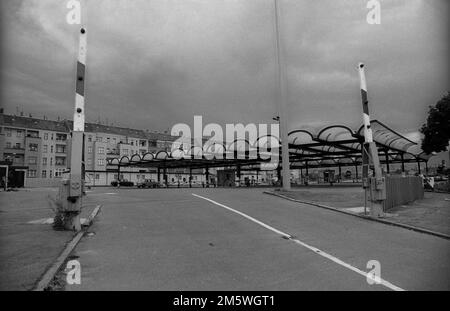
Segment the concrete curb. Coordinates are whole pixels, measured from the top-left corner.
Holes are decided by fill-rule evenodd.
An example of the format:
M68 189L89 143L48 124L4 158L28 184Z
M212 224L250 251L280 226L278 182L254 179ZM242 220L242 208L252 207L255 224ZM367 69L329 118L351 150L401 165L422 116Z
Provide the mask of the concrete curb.
M269 191L263 191L264 194L275 196L291 201L310 205L326 209L345 214L364 219L381 223L393 226L395 226L414 231L435 236L446 239L450 240L450 236L443 233L437 232L430 230L414 226L395 222L383 219L378 218L374 218L367 216L361 215L344 210L324 205L313 202L294 199L281 194Z
M87 222L84 226L81 231L79 231L65 247L54 263L50 266L37 283L33 288L32 291L43 291L46 289L70 254L77 245L86 232L86 229L90 227L101 208L101 205L97 205L89 216Z

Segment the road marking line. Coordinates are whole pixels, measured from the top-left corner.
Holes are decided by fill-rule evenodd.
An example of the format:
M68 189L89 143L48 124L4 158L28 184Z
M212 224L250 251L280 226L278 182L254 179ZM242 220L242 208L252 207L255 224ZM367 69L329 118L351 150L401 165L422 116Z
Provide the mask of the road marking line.
M41 218L43 219L39 219L27 222L27 224L53 224L54 222L54 218ZM86 218L80 218L80 222L83 226L88 220Z
M363 271L343 261L338 258L323 251L313 246L307 244L295 238L288 234L262 222L244 213L205 197L192 193L193 196L203 199L237 214L265 228L282 236L312 251L317 254L330 260L342 266L363 276L367 278L375 279L371 274ZM381 278L378 279L380 285L382 285L392 290L397 291L403 291L405 290Z

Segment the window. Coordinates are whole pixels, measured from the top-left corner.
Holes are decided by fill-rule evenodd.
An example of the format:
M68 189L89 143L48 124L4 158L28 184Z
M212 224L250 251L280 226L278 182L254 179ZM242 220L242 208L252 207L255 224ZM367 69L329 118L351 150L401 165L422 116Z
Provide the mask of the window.
M99 166L103 166L105 162L105 160L103 159L98 159L98 164Z
M97 139L97 142L102 142L102 137L97 137L96 141Z
M51 151L49 152L53 153L53 146L51 146Z
M60 166L64 166L65 164L65 158L59 157L58 156L55 160L55 164Z
M51 136L51 140L55 139L54 138L54 134L52 132Z
M98 180L100 179L100 175L99 174L95 174L95 179Z
M65 146L63 145L56 145L56 153L65 153Z
M111 142L110 141L110 137L107 138L107 143Z
M92 137L90 134L88 137L88 142L92 142Z
M21 149L21 144L20 143L16 143L15 146L16 149Z
M90 165L92 164L92 159L87 159L87 164Z
M28 130L27 133L27 137L31 137L38 138L39 136L39 132L37 131L32 131Z
M12 136L12 132L11 129L6 129L6 135L7 137L11 137Z
M48 152L48 145L43 145L43 152L46 153Z
M104 147L98 147L98 154L104 154Z
M38 149L38 144L32 143L30 143L29 146L29 151L37 151Z
M11 148L11 142L7 142L6 144L6 148Z
M48 140L48 133L44 133L44 140Z
M22 131L21 130L17 130L17 137L22 137Z
M91 155L92 151L92 146L89 146L88 149L88 153L90 153Z
M67 135L65 134L56 134L56 140L59 141L66 141L67 137Z
M46 170L42 170L42 178L47 178L47 171Z
M65 170L61 169L57 169L55 172L55 177L62 177L63 171Z
M37 164L37 157L30 157L28 158L28 162L30 165L34 165Z
M36 176L37 171L35 170L28 170L28 177L31 178L35 178Z
M43 165L47 165L47 158L45 157L42 158L42 163Z
M53 158L50 158L50 165L53 165Z
M53 173L51 169L49 173L49 178L53 178Z

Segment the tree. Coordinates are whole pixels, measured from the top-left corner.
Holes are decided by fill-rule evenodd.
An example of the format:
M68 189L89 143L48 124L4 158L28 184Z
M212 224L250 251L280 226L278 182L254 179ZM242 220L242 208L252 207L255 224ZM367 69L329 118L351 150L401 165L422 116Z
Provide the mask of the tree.
M446 151L447 146L449 145L450 135L450 92L448 92L447 95L443 96L437 103L434 107L430 105L427 121L420 130L421 133L424 134L424 138L422 142L422 148L425 153L429 154L433 152L437 152Z

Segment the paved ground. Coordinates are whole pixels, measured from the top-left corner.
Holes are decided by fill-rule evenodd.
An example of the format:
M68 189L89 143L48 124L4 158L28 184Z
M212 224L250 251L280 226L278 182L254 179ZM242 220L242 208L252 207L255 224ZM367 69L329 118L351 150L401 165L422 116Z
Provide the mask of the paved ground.
M30 221L43 221L53 217L54 213L48 200L48 196L56 196L57 188L41 188L39 189L22 189L16 192L0 192L0 290L30 290L37 280L54 261L63 249L64 245L72 238L73 233L53 230L51 224L31 224ZM82 217L86 217L101 199L96 195L86 198L85 203L86 208L83 210Z
M389 220L422 228L450 235L450 201L445 200L450 198L450 194L429 192L425 192L424 199L413 202L409 204L400 206L389 210L387 217ZM363 213L364 197L364 190L359 186L347 186L343 187L337 186L332 187L310 187L294 188L288 192L283 192L283 195L296 199L304 201L309 201L337 208L350 208L349 211Z
M450 241L440 238L374 222L262 194L262 189L113 189L117 194L100 194L104 206L98 219L90 229L95 235L83 238L75 250L82 268L81 285L67 285L66 290L313 290L388 290L397 287L408 290L450 290ZM383 285L368 285L365 277L357 272L366 272L368 260L380 261ZM281 238L284 233L291 235L291 239Z

